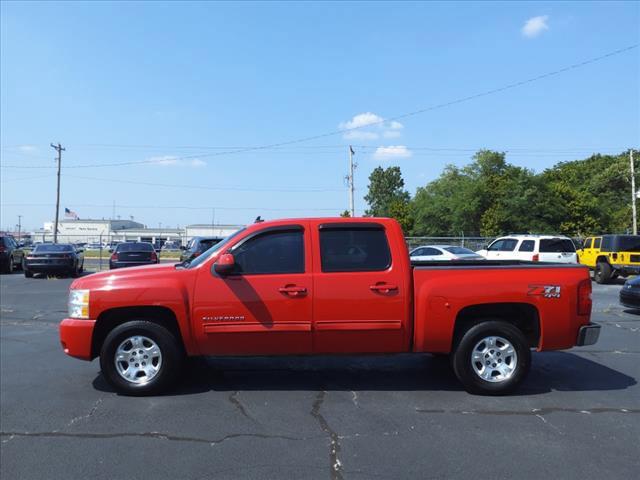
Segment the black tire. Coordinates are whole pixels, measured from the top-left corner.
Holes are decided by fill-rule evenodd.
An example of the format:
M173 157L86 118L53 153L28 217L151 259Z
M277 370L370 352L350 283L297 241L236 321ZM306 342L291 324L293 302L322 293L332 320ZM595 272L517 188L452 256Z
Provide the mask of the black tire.
M34 274L30 271L28 270L23 268L23 272L25 277L28 278L32 278Z
M456 376L469 393L484 395L503 395L514 392L526 377L529 371L531 363L531 352L526 338L520 329L504 321L488 320L475 325L465 332L457 343L452 356L452 365ZM509 377L501 381L486 381L476 372L472 363L472 357L475 347L484 339L491 336L502 337L512 345L517 357L516 366Z
M7 269L7 273L10 274L12 274L14 270L14 259L13 257L9 257Z
M118 393L135 396L153 395L163 393L174 384L182 367L184 359L183 351L179 342L172 333L165 328L149 321L133 320L118 326L111 331L105 339L100 352L100 363L103 374L108 382ZM128 338L137 335L147 337L155 343L161 352L162 362L158 371L152 379L145 383L132 383L121 376L116 367L115 358L115 353L118 347Z
M596 265L594 273L594 278L597 284L605 284L609 282L611 278L612 270L611 266L606 262L599 261Z
M72 278L76 278L79 277L80 274L78 266L76 264L76 267L70 271L70 275Z

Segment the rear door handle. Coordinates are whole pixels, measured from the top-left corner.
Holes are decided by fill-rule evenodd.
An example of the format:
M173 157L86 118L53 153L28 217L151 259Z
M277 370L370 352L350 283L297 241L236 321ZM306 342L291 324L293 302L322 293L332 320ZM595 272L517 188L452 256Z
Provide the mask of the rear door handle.
M279 292L290 296L301 296L306 295L307 291L306 287L300 287L292 285L287 285L279 288Z
M379 284L372 285L369 287L371 291L383 293L388 293L391 291L395 291L399 290L397 285L383 283L379 283Z

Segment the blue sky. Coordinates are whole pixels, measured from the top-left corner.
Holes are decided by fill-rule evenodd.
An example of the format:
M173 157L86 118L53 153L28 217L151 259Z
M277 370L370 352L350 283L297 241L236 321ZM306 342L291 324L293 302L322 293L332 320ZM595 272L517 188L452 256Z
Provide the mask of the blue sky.
M20 214L26 228L40 227L54 217L55 169L9 167L54 167L52 142L61 142L64 147L61 208L68 207L84 218L109 218L116 202L116 215L138 219L150 226L171 226L211 222L248 223L258 215L269 217L335 215L349 206L344 179L348 167L347 144L356 145L356 210L362 214L368 174L377 166L400 165L410 193L438 176L446 163L464 165L478 148L506 149L509 161L540 171L560 161L587 157L591 152L616 153L640 144L640 49L635 49L538 82L398 120L282 147L231 153L239 147L268 145L336 131L473 95L571 65L640 42L639 2L387 3L123 3L1 2L0 54L1 228L13 228ZM134 165L102 166L130 162Z

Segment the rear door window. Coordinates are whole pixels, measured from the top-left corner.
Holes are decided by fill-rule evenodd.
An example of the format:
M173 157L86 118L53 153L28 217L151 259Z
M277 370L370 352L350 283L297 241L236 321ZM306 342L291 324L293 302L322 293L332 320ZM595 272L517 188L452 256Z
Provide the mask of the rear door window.
M595 238L594 241L593 248L595 249L599 249L601 245L601 238L599 237L597 238Z
M591 248L592 246L592 238L587 238L584 244L584 248L587 249Z
M352 228L341 228L321 227L320 232L321 267L323 272L379 271L385 270L391 266L391 255L385 231L382 226L362 227L356 226ZM424 256L430 253L423 253Z
M434 256L443 255L443 253L439 250L435 248L431 248L429 247L424 249L426 253L423 254L426 256Z
M540 240L540 253L556 253L571 252L575 252L575 247L573 243L570 239L562 239L558 238L556 239L544 239Z
M521 244L518 250L518 251L523 252L533 252L535 247L535 241L533 240L524 240Z

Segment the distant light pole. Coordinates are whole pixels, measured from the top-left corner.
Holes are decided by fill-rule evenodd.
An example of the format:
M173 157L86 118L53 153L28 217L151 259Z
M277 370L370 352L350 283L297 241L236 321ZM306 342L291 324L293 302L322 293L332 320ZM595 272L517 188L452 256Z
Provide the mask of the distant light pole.
M18 240L20 243L21 235L21 219L22 215L18 215Z
M636 200L637 194L635 186L635 174L633 154L633 149L630 149L629 155L630 157L631 182L632 192L631 190L632 196L632 213L633 219L632 217L633 234L637 236L637 223Z

